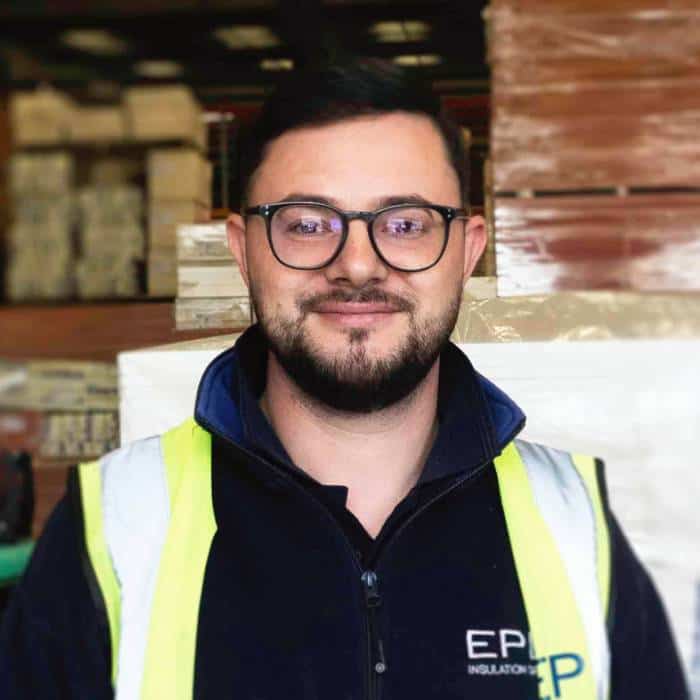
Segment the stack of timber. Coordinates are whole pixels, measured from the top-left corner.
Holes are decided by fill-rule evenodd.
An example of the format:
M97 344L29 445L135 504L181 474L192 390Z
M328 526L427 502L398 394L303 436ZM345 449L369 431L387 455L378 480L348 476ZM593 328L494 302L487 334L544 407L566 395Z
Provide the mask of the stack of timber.
M485 13L492 80L491 167L487 208L493 213L499 295L539 294L559 290L612 289L642 291L700 291L700 147L695 131L700 111L700 8L690 0L659 3L637 0L604 3L599 0L493 0Z
M187 330L203 328L244 328L252 322L252 309L247 288L239 270L228 249L225 222L219 221L206 224L182 225L177 228L177 296L175 308L177 330Z

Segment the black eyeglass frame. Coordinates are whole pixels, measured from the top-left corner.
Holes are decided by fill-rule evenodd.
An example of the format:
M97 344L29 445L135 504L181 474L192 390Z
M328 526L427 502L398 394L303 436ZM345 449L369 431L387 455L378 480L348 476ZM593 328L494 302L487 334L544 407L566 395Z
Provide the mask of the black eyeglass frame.
M429 269L437 265L443 256L448 244L452 221L462 218L467 219L470 215L470 210L441 205L410 202L395 204L372 211L363 211L343 210L323 202L305 201L284 201L263 204L246 208L244 211L245 215L259 215L265 220L267 237L273 255L279 263L291 269L304 270L319 270L333 263L343 250L349 234L349 224L351 220L362 219L367 225L367 231L373 249L382 262L392 269L403 272L421 272ZM294 266L284 261L279 257L272 241L271 219L279 209L290 206L310 206L326 208L336 213L339 217L343 226L341 239L335 252L326 262L317 266L307 267ZM437 259L429 265L415 269L408 269L399 267L389 262L380 251L375 239L373 231L373 224L376 218L388 211L407 207L433 210L438 212L443 218L445 229L444 242Z

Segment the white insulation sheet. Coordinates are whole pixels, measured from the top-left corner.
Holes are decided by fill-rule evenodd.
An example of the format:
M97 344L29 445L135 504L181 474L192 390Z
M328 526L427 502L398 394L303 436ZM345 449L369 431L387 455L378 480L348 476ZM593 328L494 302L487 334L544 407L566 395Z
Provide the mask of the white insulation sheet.
M477 369L509 394L524 410L529 420L522 437L556 447L602 457L606 464L611 504L640 558L645 562L663 596L691 679L700 681L700 469L697 444L700 437L700 340L632 340L628 341L483 343L460 345ZM121 435L123 443L164 431L192 414L198 381L207 363L233 340L221 340L124 353L119 358L121 409Z

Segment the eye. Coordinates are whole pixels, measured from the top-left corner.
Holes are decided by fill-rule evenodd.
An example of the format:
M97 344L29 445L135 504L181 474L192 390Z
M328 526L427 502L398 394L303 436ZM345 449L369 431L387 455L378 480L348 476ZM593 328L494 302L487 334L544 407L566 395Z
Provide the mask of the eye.
M427 229L425 221L418 218L410 218L402 217L400 218L393 218L386 221L383 227L388 234L398 237L404 237L418 235L425 233Z
M290 223L287 228L288 233L297 234L303 236L310 236L319 235L332 231L328 221L316 218L306 218L304 219L300 219Z

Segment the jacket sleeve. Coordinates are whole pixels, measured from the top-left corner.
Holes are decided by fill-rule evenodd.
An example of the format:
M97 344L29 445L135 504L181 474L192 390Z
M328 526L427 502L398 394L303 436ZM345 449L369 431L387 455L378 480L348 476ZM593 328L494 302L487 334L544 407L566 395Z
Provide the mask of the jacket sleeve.
M638 700L642 698L663 698L667 700L689 700L689 692L677 648L662 601L649 575L634 553L617 520L610 516L613 578L611 629L611 700Z
M111 689L108 634L101 623L90 588L89 575L82 552L82 526L67 494L56 507L39 539L26 572L14 591L0 627L0 697L16 700L63 700L84 699L105 700L114 696Z

